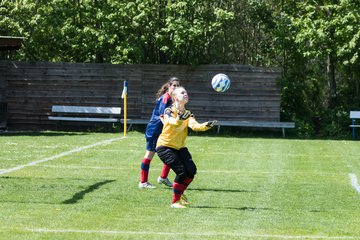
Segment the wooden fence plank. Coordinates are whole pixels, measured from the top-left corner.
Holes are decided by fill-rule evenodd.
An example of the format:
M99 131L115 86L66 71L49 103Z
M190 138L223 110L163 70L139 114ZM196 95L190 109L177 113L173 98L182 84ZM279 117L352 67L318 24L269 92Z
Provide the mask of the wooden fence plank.
M124 80L128 81L128 119L149 119L154 106L156 90L172 76L179 77L183 86L188 90L190 97L188 108L194 112L197 118L205 120L214 119L222 120L275 121L280 121L280 91L277 85L276 80L280 73L278 69L266 68L238 65L203 65L194 67L182 65L157 65L153 64L123 65L73 63L43 63L13 62L6 64L0 64L0 100L7 103L7 123L9 128L18 129L51 129L56 127L56 123L48 120L52 105L75 105L118 107L124 109L121 94ZM231 88L225 93L217 93L211 87L211 77L220 72L228 75L231 80ZM75 128L82 123L74 123ZM72 123L66 123L69 127Z

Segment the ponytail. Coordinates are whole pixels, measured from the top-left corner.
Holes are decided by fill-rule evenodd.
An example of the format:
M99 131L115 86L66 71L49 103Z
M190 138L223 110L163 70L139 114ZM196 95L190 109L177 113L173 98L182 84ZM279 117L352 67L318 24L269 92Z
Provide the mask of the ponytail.
M156 96L156 100L161 96L167 92L169 88L175 81L180 82L179 78L175 77L171 77L166 83L162 85L160 89L157 91Z

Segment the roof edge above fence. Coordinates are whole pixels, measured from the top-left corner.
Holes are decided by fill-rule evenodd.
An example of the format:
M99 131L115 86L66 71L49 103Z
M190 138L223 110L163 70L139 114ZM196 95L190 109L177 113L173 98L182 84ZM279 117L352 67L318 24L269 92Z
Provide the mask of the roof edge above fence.
M0 51L13 50L17 50L21 48L22 43L25 38L24 37L6 36L0 36Z

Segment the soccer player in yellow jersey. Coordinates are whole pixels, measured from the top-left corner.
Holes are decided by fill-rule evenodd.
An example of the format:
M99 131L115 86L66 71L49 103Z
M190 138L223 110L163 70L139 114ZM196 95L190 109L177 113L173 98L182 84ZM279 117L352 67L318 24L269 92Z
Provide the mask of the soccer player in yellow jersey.
M160 159L173 170L176 174L173 184L173 191L171 207L174 208L185 208L188 203L187 200L183 194L186 189L193 180L197 170L196 166L192 159L192 157L185 145L185 141L188 134L188 127L195 131L205 131L213 127L216 123L216 121L205 122L201 124L197 122L193 114L188 110L184 108L189 99L187 91L182 87L178 87L172 92L173 103L170 107L165 109L162 119L163 123L163 129L157 141L156 150Z

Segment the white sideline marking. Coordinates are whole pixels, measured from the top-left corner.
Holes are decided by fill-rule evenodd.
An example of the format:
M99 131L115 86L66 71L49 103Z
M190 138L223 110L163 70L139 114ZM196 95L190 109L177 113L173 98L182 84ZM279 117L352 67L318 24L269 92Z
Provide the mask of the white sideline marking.
M205 232L201 233L187 232L182 233L176 232L156 232L146 231L131 231L109 230L89 230L67 229L45 229L41 228L37 229L27 228L22 229L18 229L20 230L43 233L74 233L97 234L120 235L151 235L172 236L176 235L193 236L228 236L235 237L258 238L263 238L286 239L359 239L360 236L328 236L306 235L299 236L293 235L282 235L260 234L245 234L239 233L217 232Z
M355 174L351 173L349 173L349 175L351 182L352 187L360 194L360 186L358 182L358 180Z
M16 171L24 168L29 166L33 166L41 163L49 161L65 156L78 152L94 147L100 145L108 144L115 141L122 139L126 137L119 137L121 138L116 138L105 140L101 142L96 143L91 145L81 147L65 152L59 154L54 156L39 160L22 165L17 166L13 168L2 170L0 171L0 175Z

